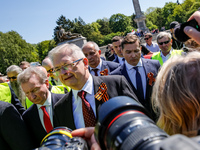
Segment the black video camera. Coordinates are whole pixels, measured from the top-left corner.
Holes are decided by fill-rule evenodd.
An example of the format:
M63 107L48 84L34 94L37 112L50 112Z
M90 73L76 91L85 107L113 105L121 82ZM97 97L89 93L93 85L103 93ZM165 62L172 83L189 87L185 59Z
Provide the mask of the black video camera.
M34 149L37 150L88 150L87 144L85 140L83 138L79 137L72 137L71 132L72 130L66 127L59 127L55 128L45 136L41 142L41 147Z
M200 149L200 145L198 143L200 140L200 136L194 139L190 139L182 135L177 135L169 137L169 135L155 125L154 121L148 117L149 115L142 105L138 103L133 99L129 97L125 96L118 96L120 97L115 97L104 103L102 105L99 110L99 115L98 122L95 128L95 137L99 144L102 150L179 150L177 149L186 150L193 150Z
M187 22L181 23L180 23L174 27L174 29L172 33L172 34L174 38L175 39L181 42L185 42L189 39L191 38L185 34L184 29L186 26L190 26L194 28L199 31L200 31L200 28L197 21L194 19L191 20Z

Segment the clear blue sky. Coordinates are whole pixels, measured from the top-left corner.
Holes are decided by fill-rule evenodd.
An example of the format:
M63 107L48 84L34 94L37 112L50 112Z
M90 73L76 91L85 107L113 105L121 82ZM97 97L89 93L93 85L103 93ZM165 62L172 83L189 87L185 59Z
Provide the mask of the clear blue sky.
M112 15L117 13L121 13L128 16L132 15L134 11L132 0L101 0L97 1L93 0L56 0L58 1L52 0L0 0L0 31L4 33L13 30L19 33L27 43L35 44L45 40L49 40L53 38L53 30L56 25L56 20L62 15L71 20L80 16L86 23L90 23L94 22L98 19L101 19L105 17L108 18ZM147 8L152 7L163 7L166 2L175 2L178 0L138 0L141 6L141 10L145 12ZM184 0L179 0L180 4Z

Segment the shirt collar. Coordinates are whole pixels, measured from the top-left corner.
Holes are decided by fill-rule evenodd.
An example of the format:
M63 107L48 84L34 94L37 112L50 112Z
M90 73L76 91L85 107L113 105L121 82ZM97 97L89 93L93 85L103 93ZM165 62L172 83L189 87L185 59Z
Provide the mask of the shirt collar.
M98 66L95 68L90 67L90 71L93 69L97 69L101 70L102 62L101 58L100 57L100 62Z
M125 64L128 70L134 69L132 68L137 66L139 67L143 66L142 65L141 57L137 65L136 66L130 65L125 59Z
M85 91L89 94L92 94L93 88L93 79L91 75L89 75L89 77L85 84L81 90L73 90L72 88L73 95L77 95L79 91L85 90L83 91Z
M51 106L51 93L52 92L48 91L48 95L47 99L43 105L37 104L36 104L38 109L42 106Z
M162 51L160 51L161 53L161 57L166 57L171 55L171 53L173 50L173 48L171 48L171 49L167 55L165 56L163 55Z

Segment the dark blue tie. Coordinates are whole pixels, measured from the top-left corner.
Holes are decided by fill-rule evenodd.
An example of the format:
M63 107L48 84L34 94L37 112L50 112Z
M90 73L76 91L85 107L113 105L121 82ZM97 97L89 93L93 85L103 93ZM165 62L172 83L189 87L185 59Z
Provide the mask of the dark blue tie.
M133 67L136 71L136 83L137 89L138 97L140 100L144 100L144 96L143 89L142 81L140 73L138 71L138 67Z

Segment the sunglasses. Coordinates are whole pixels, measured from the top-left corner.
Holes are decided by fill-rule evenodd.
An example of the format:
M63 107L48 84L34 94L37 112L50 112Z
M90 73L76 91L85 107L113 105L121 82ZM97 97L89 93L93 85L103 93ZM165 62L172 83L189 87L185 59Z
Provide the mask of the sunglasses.
M149 38L144 38L144 40L147 40L151 38L152 37L147 37Z
M171 41L169 40L168 41L157 43L160 45L167 44Z
M50 69L46 72L51 73L55 70L52 68Z
M17 79L18 78L14 76L12 77L7 77L7 79L11 80L9 79L11 79L15 80L13 79Z

